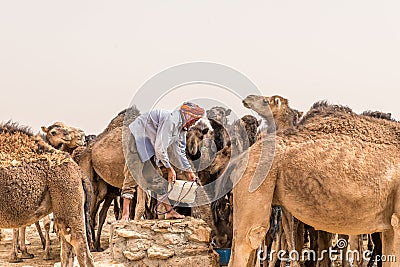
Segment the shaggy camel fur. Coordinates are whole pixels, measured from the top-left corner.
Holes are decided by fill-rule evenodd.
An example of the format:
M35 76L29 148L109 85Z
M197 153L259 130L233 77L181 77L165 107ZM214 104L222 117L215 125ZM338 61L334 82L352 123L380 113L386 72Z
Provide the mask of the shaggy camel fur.
M45 126L41 127L45 134L42 137L46 142L54 147L61 147L67 143L71 142L73 139L68 128L64 125L58 122L57 122L47 127ZM25 227L22 227L18 229L13 229L13 248L9 260L10 263L20 262L24 259L29 259L34 257L34 255L27 252L27 248L25 242L25 231L26 231ZM45 238L43 235L39 222L36 222L35 225L39 234L42 244L43 248L45 251L44 259L51 259L50 254L50 238L49 234L50 228L50 220L47 215L44 219L45 233ZM18 256L18 249L22 252L20 259Z
M272 140L268 136L254 145L247 153L250 155L248 165L243 164L243 153L230 168L231 179L238 184L234 189L234 231L233 252L229 266L248 266L249 261L253 263L254 251L259 245L269 227L269 218L271 211L271 204L281 205L297 218L315 228L326 231L352 235L377 232L383 232L383 254L400 257L400 200L399 196L400 166L400 123L357 115L348 108L317 103L301 120L298 127L277 133L274 158L271 152L262 154L262 146ZM256 167L272 159L272 166L261 185L250 193L249 189ZM255 212L253 203L260 203ZM394 263L387 262L385 266L395 266ZM245 172L239 181L241 171Z
M54 213L54 221L61 240L61 258L62 266L69 266L73 264L73 250L75 250L80 266L94 266L93 260L89 251L85 234L84 205L86 200L85 195L85 186L81 171L75 162L66 154L56 150L50 146L39 136L35 136L27 129L11 123L0 125L0 194L1 198L0 213L0 227L7 228L14 228L29 225L52 212Z

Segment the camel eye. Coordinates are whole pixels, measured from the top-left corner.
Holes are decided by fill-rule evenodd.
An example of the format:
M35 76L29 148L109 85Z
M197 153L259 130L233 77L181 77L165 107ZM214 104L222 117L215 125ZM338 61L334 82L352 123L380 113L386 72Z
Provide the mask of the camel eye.
M51 131L50 134L54 136L58 133L55 131Z
M263 105L268 105L268 103L267 99L264 98L263 101Z

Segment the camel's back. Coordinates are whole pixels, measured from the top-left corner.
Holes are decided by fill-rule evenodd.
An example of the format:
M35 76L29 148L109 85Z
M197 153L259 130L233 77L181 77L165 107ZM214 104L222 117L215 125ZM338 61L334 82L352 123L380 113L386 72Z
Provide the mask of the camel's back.
M279 175L277 181L275 193L277 204L283 204L296 217L308 224L329 231L348 233L360 233L363 226L350 225L348 218L362 218L363 223L371 225L368 231L381 231L389 226L384 212L390 208L391 202L385 201L391 198L398 190L400 182L400 130L399 123L355 114L348 109L335 110L328 110L317 112L303 121L298 127L277 134L274 170L278 170Z
M344 136L352 138L354 142L358 142L388 145L396 149L400 149L400 123L393 121L356 114L346 107L328 105L321 108L311 110L306 114L297 127L278 133L278 137L285 143L298 142L303 142L309 140L314 140Z
M31 163L45 161L52 165L55 164L59 164L62 162L70 161L70 157L66 154L53 148L44 141L41 136L33 135L27 128L23 128L15 124L8 123L6 124L0 125L0 167L5 168L12 166L19 166L23 163Z

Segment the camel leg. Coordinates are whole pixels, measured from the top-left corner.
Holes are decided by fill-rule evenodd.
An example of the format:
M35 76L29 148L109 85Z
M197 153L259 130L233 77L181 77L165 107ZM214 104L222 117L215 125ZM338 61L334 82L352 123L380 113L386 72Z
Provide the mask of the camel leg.
M18 228L14 228L13 231L12 249L8 262L11 263L15 263L22 262L22 259L18 258L18 246L19 234L19 230Z
M51 243L50 236L50 231L51 221L48 215L44 219L43 224L44 222L45 236L45 242L46 240L45 249L45 254L43 259L46 260L50 260L54 259L50 256Z
M72 245L68 242L66 240L64 236L62 236L60 237L61 249L60 253L61 261L61 266L64 267L73 267L74 261L74 254Z
M238 196L235 190L234 195L233 219L234 231L234 235L232 247L232 255L229 263L229 267L247 267L249 263L255 262L252 260L255 255L255 250L259 247L269 228L269 220L271 213L272 192L270 192L271 198L261 203L260 202L260 200L267 198L265 192L256 191L244 200L239 201L236 196ZM254 203L260 203L258 208L257 212L254 212ZM251 218L250 220L244 218Z
M360 239L362 244L362 235L350 235L349 237L349 241L350 249L352 251L353 261L352 267L361 267L362 265L362 245L360 247Z
M289 212L284 209L283 208L282 215L282 226L286 237L287 249L289 253L293 251L296 251L295 237L294 234L298 232L297 231L294 218ZM290 267L300 267L298 260L299 259L294 260L290 262ZM298 251L300 257L301 252L297 250ZM293 258L296 255L292 255Z
M389 255L393 255L394 236L394 230L388 230L383 232L382 233L382 255L386 255L385 256ZM390 267L395 266L393 263L393 265L389 262L383 262L382 265L384 267Z
M139 186L137 186L137 200L135 214L134 219L136 220L140 220L144 214L145 212L146 199L147 195L145 191Z
M25 241L26 231L26 227L22 227L20 228L19 229L19 235L20 249L22 254L21 257L23 259L30 259L34 258L34 255L27 252L27 247Z
M298 251L300 254L301 255L304 245L304 223L298 220L295 220L295 225L296 225L295 229L296 229L295 241L295 245L296 251Z
M94 242L96 239L95 233L96 219L97 214L100 207L100 205L104 200L107 194L107 185L103 180L99 180L96 184L97 191L91 206L90 213L90 226L92 235L92 239L89 244L90 250L92 251L96 251Z
M329 248L330 238L330 234L324 231L318 231L318 241L317 239L318 245L318 255L319 259L317 262L317 267L329 267L330 263L329 255L327 252Z
M63 267L72 267L74 262L74 255L76 254L78 261L80 266L91 267L95 267L94 262L87 243L86 240L86 232L83 225L77 224L74 222L67 219L69 218L63 218L63 220L56 219L54 223L57 223L57 228L59 232L61 243L61 263ZM69 227L66 225L73 226L75 227Z
M112 202L115 198L111 197L106 197L99 215L99 221L96 239L95 240L95 245L94 243L95 250L100 252L102 251L100 243L101 243L100 237L101 239L101 234L104 223L106 219L108 210Z
M114 202L113 200L114 204L113 208L115 219L117 220L119 219L120 209L118 199L118 197L115 197L113 198Z
M348 251L348 250L347 246L343 248L339 249L336 244L335 248L339 253L341 250L342 254L342 260L341 258L342 266L343 267L351 267L351 265L347 255ZM338 240L340 239L345 240L349 245L350 236L341 234L338 234L337 236ZM354 249L353 248L350 244L350 249ZM354 247L354 244L353 245Z
M310 251L312 251L316 253L318 252L318 231L317 231L312 227L309 226L308 230L309 234L309 241ZM304 265L307 267L316 267L318 255L312 255L310 256L313 257L306 261Z
M368 247L368 249L373 252L372 253L369 261L367 267L373 267L374 263L376 262L377 266L378 267L382 267L382 261L375 261L377 260L378 256L380 258L382 255L382 242L381 233L374 233L370 235ZM371 243L371 238L373 244L369 244Z
M41 229L41 227L39 223L39 221L38 221L34 223L36 224L35 225L40 238L43 249L45 249L46 245L46 243L45 238Z
M287 252L288 250L288 238L284 229L283 232L281 236L280 245L280 250L285 251ZM282 267L286 267L287 259L288 259L288 255L287 253L280 259L280 263L279 266ZM282 217L284 217L283 215Z
M400 214L398 213L396 213L392 215L391 222L393 229L392 253L390 254L385 254L385 253L381 256L385 255L385 256L388 261L388 257L390 257L390 255L394 255L395 259L393 263L392 261L390 266L398 266L398 261L400 261Z
M268 267L274 267L276 264L278 260L277 254L281 249L281 245L282 235L284 235L282 227L280 227L276 235L276 239L272 241L271 247L270 251L266 251L264 252L269 254L267 255L269 260Z

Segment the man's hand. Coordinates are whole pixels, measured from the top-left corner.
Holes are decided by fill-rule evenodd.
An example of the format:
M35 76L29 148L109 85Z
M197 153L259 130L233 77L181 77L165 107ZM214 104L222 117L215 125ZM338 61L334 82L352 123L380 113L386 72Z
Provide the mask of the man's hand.
M188 170L186 170L185 173L186 177L191 181L195 181L197 178L194 172L190 169Z
M176 174L175 170L171 167L169 168L167 168L168 176L168 181L171 183L175 183L176 179Z

